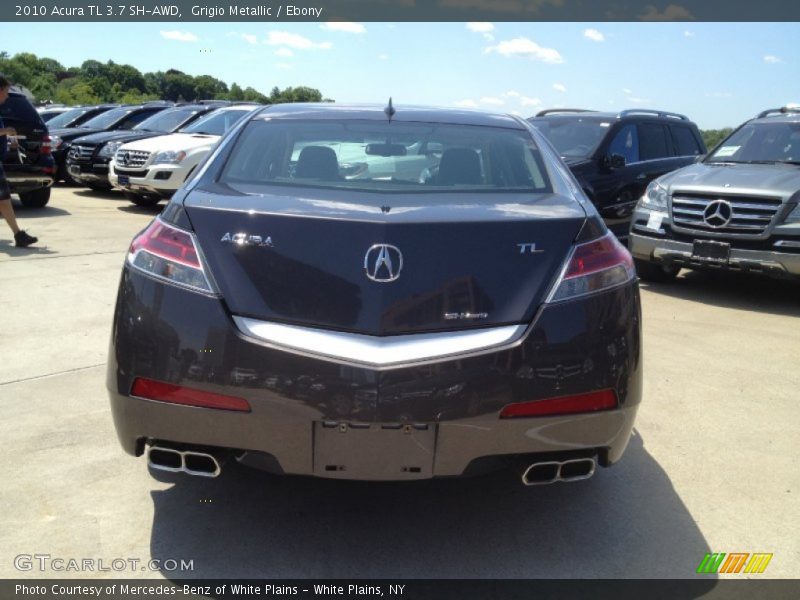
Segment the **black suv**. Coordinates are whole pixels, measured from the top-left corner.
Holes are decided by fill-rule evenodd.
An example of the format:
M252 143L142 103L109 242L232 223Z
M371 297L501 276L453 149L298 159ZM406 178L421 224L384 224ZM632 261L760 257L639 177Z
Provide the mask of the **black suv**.
M64 180L70 183L76 183L69 175L66 170L66 158L71 147L72 141L76 138L103 131L129 130L147 118L160 111L173 106L173 103L158 101L137 105L129 105L119 106L103 112L77 126L60 129L50 127L54 156L57 168L56 180Z
M785 107L765 111L743 124L718 145L704 160L657 179L648 188L634 212L630 245L641 279L664 281L674 278L682 268L744 271L800 280L800 107Z
M72 179L97 191L109 190L113 187L109 181L109 163L120 146L126 143L176 132L211 111L232 103L225 101L202 101L197 103L181 105L159 112L138 124L130 130L108 131L94 134L74 139L67 157L66 170Z
M638 200L652 180L664 174L692 163L701 155L706 154L706 148L697 126L684 115L644 109L631 109L616 113L599 112L580 109L553 109L542 111L528 120L549 139L573 173L586 194L595 205L611 231L622 240L627 239L631 216Z
M10 136L7 155L3 161L3 167L12 193L17 193L25 207L43 207L49 202L50 188L53 182L54 164L47 127L36 110L24 94L17 92L12 88L5 103L0 104L0 116L7 127L14 127L17 133L16 138Z

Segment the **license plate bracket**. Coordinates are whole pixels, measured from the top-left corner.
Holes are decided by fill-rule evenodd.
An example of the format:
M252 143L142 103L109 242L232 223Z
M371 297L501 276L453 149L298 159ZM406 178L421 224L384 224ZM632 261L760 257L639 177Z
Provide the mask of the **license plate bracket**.
M118 177L118 181L119 185L126 186L130 186L130 181L129 176L125 175L119 175Z
M730 256L730 243L702 240L695 240L693 243L693 249L692 254L693 258L698 258L704 260L723 263L728 263Z
M314 474L322 477L370 480L405 480L428 478L432 477L436 432L435 424L417 425L369 423L332 423L319 421L314 423Z

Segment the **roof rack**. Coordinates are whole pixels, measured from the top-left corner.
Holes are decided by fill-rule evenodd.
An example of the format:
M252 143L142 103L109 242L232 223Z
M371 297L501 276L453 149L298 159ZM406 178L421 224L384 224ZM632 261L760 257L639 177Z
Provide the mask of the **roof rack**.
M581 113L598 112L596 111L587 109L567 108L556 108L552 109L548 109L540 111L536 113L535 117L540 117L545 116L549 114L564 113Z
M662 118L672 118L680 120L689 121L687 116L677 113L647 109L628 109L620 112L616 117L619 118L636 115L647 115Z
M800 112L800 105L789 105L779 108L770 109L760 112L756 118L762 118L770 116L781 115L792 113L796 113Z

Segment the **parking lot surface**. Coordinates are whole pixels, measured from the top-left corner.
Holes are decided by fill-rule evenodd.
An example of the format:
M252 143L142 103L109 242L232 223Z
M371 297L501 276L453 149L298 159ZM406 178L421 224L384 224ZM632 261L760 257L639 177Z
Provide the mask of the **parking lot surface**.
M0 228L0 438L5 442L1 469L0 577L168 577L451 578L692 577L706 552L773 553L764 577L797 577L800 573L800 469L796 466L800 445L800 284L729 275L686 272L673 285L642 285L645 356L645 393L634 436L622 462L584 482L525 488L511 472L470 479L395 484L347 482L273 476L239 467L225 468L220 479L149 476L144 460L125 456L116 440L104 384L106 355L120 269L130 240L159 211L133 207L121 196L58 186L44 210L24 210L15 202L21 226L40 238L40 245L23 251L14 247L4 223ZM15 556L39 554L70 560L138 559L137 570L91 571L17 570ZM192 570L166 569L171 561L192 561ZM162 568L141 570L150 558L161 560Z

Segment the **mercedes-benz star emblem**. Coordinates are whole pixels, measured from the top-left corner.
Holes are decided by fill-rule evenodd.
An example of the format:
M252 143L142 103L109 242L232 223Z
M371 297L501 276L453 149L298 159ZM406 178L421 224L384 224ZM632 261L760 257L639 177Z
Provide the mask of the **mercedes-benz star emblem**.
M715 200L708 204L703 213L704 222L711 227L716 228L720 228L729 224L733 215L733 210L730 203L724 200Z
M119 164L123 166L127 165L130 159L130 155L129 152L126 152L121 155L119 160Z
M370 280L378 282L391 282L398 279L403 266L403 257L401 252L396 246L385 244L375 244L368 249L364 259L364 269L366 275Z

